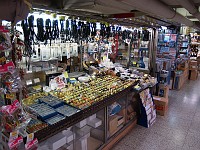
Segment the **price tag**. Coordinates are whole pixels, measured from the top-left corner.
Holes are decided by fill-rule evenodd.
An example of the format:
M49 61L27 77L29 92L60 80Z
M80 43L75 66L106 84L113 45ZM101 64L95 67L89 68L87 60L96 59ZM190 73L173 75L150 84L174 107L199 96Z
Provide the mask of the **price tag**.
M33 140L34 138L34 133L29 134L27 135L27 139L26 143L27 143Z
M14 93L9 93L11 94L6 94L6 99L12 99L10 100L14 99L15 95Z
M18 138L19 131L17 130L10 133L9 141L11 141Z
M68 73L66 70L64 73L64 77L67 78L69 78Z
M27 80L26 83L26 85L32 85L32 83L33 85L32 80Z
M133 61L133 65L136 65L138 63L134 62Z
M40 79L39 78L35 78L34 81L34 83L39 83L40 81Z
M107 58L107 56L103 56L103 60L104 62Z

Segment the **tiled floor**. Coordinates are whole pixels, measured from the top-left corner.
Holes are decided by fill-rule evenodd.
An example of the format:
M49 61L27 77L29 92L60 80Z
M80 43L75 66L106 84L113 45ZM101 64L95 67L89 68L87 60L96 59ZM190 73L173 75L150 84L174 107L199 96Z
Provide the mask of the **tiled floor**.
M196 81L187 81L183 88L179 91L170 91L169 100L169 107L167 115L163 117L161 116L157 116L157 120L153 126L149 128L145 128L138 125L113 148L113 150L200 150L200 78Z

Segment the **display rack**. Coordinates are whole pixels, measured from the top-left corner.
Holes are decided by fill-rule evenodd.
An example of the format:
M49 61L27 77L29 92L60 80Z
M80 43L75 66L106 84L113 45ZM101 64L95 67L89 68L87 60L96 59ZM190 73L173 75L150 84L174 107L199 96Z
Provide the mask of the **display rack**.
M48 127L41 130L35 133L35 135L38 139L39 141L43 141L48 138L55 134L60 132L66 128L67 128L77 123L86 118L99 111L107 106L111 104L120 98L128 94L133 87L132 85L124 90L105 99L104 100L97 103L71 116L66 118L66 119L60 121L60 122L53 124L55 125L48 126Z

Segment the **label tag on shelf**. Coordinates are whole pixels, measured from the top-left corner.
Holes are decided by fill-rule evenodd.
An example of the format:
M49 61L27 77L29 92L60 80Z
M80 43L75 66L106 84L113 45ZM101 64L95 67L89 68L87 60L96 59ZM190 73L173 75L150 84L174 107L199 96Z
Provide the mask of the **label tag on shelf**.
M6 94L6 99L11 99L11 100L15 98L15 94L13 93L8 93L10 94Z
M31 133L27 135L27 139L26 143L27 143L33 140L34 138L34 133Z
M66 70L64 73L64 77L67 78L69 78L68 73Z
M34 83L39 83L40 81L40 79L39 78L35 78L34 81Z
M33 80L27 80L26 83L26 85L30 85L33 84L32 81Z

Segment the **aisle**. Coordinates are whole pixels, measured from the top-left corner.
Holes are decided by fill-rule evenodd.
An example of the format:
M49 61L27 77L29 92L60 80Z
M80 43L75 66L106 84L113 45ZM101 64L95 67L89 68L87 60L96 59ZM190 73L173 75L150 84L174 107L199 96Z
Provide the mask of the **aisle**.
M169 111L165 117L157 116L156 122L153 126L148 129L137 125L134 129L113 148L113 150L200 150L200 78L196 81L187 81L184 88L179 91L170 91L169 102Z

